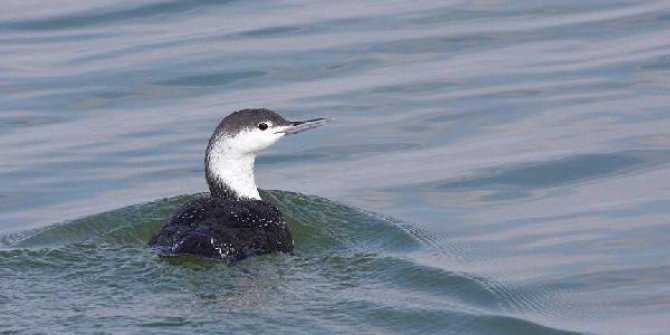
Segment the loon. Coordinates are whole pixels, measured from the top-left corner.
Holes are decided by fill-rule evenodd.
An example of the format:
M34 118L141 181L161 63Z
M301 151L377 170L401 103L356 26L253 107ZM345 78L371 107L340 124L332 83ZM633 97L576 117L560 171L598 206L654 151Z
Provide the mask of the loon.
M181 254L220 259L229 264L250 256L276 252L293 253L294 243L288 226L278 207L261 199L255 181L253 169L256 156L258 152L270 146L286 135L299 133L325 124L330 120L323 118L294 122L288 121L273 111L266 109L243 109L226 116L216 128L209 140L205 157L205 170L210 196L196 199L185 204L171 216L160 230L148 241L151 247L163 254L172 255Z

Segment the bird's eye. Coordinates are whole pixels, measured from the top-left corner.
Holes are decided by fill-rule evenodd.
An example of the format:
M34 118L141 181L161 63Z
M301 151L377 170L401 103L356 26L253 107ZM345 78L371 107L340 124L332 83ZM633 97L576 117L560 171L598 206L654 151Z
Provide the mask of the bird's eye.
M257 125L259 126L258 127L259 129L264 131L265 130L269 127L268 126L266 123L261 123Z

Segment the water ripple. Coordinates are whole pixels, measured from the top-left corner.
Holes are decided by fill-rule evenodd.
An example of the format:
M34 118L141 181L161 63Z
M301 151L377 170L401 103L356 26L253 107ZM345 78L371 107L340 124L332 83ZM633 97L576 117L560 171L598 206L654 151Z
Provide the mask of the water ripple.
M92 333L100 323L111 332L206 332L221 328L229 332L521 334L530 333L664 334L669 327L668 263L669 167L670 6L664 1L473 2L244 2L153 0L141 3L65 1L54 7L30 0L7 0L0 5L0 219L0 310L13 317L0 319L0 332L44 329L57 333ZM292 193L274 192L265 194L282 205L302 245L297 257L263 257L233 269L189 258L158 262L143 243L182 198L149 204L155 199L204 191L202 153L213 128L230 110L268 106L295 120L323 116L337 119L329 127L286 140L258 159L257 180L262 187L317 194L352 206Z

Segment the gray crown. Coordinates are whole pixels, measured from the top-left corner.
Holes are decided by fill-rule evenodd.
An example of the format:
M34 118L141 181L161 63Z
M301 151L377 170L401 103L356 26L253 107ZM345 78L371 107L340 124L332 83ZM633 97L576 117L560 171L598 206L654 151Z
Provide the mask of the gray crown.
M217 127L214 133L218 135L232 135L249 128L257 127L259 123L271 121L275 125L289 125L290 123L278 114L268 109L261 108L259 109L244 109L233 113L225 117Z

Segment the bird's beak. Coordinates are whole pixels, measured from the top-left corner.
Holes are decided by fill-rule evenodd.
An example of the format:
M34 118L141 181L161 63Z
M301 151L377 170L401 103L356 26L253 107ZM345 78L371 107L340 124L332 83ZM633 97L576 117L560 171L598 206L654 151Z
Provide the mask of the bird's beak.
M314 128L324 125L330 121L330 119L324 118L315 119L303 121L289 122L289 124L283 127L283 129L279 132L287 134L294 134L298 133Z

